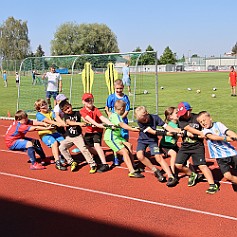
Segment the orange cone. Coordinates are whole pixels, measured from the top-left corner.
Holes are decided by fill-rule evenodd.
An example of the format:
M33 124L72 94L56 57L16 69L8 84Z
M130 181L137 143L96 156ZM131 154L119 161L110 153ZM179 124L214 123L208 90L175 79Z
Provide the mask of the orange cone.
M8 111L7 114L8 117L11 117L10 111Z

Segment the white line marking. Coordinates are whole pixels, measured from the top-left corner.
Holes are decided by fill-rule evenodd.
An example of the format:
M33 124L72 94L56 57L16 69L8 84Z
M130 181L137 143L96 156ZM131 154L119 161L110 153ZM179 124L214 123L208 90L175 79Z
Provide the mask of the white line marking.
M229 216L216 213L214 213L198 210L195 209L182 207L168 204L157 202L141 199L122 195L118 194L115 194L101 191L93 190L85 188L78 187L57 183L28 177L2 172L0 172L1 175L3 175L22 179L34 181L41 183L43 183L57 186L62 187L78 190L103 195L119 198L124 199L140 202L154 205L166 207L184 211L195 213L212 216L220 218L222 218L230 220L237 221L237 217Z

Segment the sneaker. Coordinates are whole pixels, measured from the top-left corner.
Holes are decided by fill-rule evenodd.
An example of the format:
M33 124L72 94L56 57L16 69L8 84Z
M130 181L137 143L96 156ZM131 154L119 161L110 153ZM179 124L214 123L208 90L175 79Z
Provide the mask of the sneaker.
M115 166L119 166L120 164L118 157L114 157L113 164Z
M105 172L109 170L110 170L110 168L108 164L102 164L98 170L96 171L100 173Z
M177 185L178 183L178 179L177 179L174 177L169 177L167 183L165 184L169 187L173 187Z
M30 168L32 170L42 170L46 168L39 163L35 162L33 166L31 163Z
M78 165L78 163L74 161L71 163L71 170L72 172L75 171Z
M97 166L92 166L89 172L91 174L92 174L96 173L97 169Z
M207 194L214 194L219 191L219 188L217 184L213 184L215 185L210 185L208 189L206 191Z
M165 178L160 171L160 170L157 169L154 173L155 177L157 178L159 182L164 182L167 180Z
M131 178L143 178L146 177L142 174L138 172L135 172L131 173L131 172L127 175Z
M129 96L133 96L134 95L130 92L129 91Z
M43 158L45 159L41 159L41 164L43 165L50 164L54 164L55 162L55 161L49 158Z
M190 187L195 185L196 183L197 177L198 179L198 174L197 174L193 172L192 172L188 180L188 186Z
M67 169L67 167L62 165L58 160L55 165L56 169L64 171L68 170Z

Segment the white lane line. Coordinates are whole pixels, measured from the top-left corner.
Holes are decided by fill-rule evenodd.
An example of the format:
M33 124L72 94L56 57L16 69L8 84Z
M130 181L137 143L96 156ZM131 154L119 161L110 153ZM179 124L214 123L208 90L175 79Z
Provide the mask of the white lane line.
M135 201L143 203L166 207L184 211L195 213L222 218L230 220L237 221L237 217L229 216L216 213L209 212L188 208L163 203L146 200L127 196L100 191L84 188L73 186L57 183L44 180L37 179L24 176L17 175L3 172L0 172L0 175L8 176L17 178L22 179L34 181L36 182L48 184L66 188L78 190L92 193L96 193L96 194L109 196L124 199Z

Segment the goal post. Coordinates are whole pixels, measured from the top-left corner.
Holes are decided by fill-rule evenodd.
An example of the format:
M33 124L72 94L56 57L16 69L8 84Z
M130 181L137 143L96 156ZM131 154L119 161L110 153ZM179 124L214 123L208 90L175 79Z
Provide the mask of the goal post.
M34 107L33 106L35 101L40 98L45 98L46 94L46 81L42 80L42 75L46 72L50 70L50 66L54 64L59 72L66 71L68 74L61 74L63 92L68 98L74 109L80 109L82 106L82 96L85 90L85 87L83 83L89 83L90 91L94 96L95 102L95 106L103 111L105 106L107 97L113 90L108 85L111 76L112 80L122 79L122 69L126 62L130 61L131 89L133 95L129 97L131 106L131 110L129 114L129 121L135 121L134 112L135 108L141 105L146 106L150 113L158 114L158 82L157 59L157 53L153 51L147 51L143 52L114 53L104 54L90 54L78 55L56 56L30 57L23 60L20 67L20 84L18 89L17 110L22 109L26 111L30 114L35 114ZM32 85L32 73L33 69L37 72L39 81ZM152 58L153 63L151 65L147 65L147 58ZM124 93L128 94L127 85L124 88ZM143 94L145 90L147 93Z

